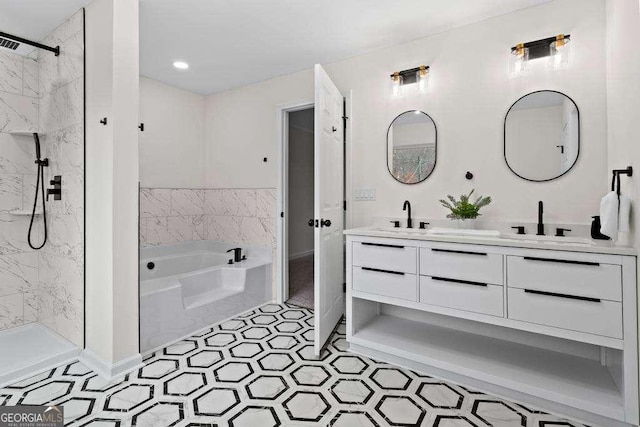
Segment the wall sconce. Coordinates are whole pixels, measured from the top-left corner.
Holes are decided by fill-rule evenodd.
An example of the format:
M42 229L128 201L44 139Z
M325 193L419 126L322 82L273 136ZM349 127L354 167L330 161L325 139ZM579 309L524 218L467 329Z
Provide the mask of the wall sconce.
M555 37L557 39L550 44L550 55L549 66L553 68L563 68L567 66L568 62L568 54L569 50L567 44L570 40L570 36L561 34Z
M510 73L517 73L526 71L528 61L539 58L548 57L549 59L548 65L552 68L561 68L567 65L568 61L568 49L567 44L570 40L570 35L558 34L560 35L526 43L521 43L511 48L512 58L511 56Z
M417 91L422 93L426 92L428 85L429 71L430 67L428 66L422 65L418 67L401 71L397 71L390 75L391 79L391 91L393 96L400 96L403 91L403 87L410 84L416 84Z

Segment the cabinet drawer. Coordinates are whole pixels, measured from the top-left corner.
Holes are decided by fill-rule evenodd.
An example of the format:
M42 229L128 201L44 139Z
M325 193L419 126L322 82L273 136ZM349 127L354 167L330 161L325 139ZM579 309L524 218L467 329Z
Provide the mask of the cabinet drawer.
M547 258L507 256L507 282L509 287L523 288L566 294L616 301L622 301L621 266L569 260L552 257Z
M575 299L568 295L557 294L553 295L546 294L542 291L508 288L508 318L523 321L565 329L621 339L623 337L622 330L622 307L621 303L603 300L591 299Z
M503 315L503 286L444 278L420 276L420 288L419 298L421 303L463 310L473 312L502 317Z
M413 274L387 271L365 267L353 267L353 280L352 285L354 290L379 295L381 295L413 301L417 301L417 276Z
M413 274L417 274L417 248L402 245L381 243L359 242L354 242L352 249L352 263L356 266L377 268L378 269L389 270Z
M481 250L453 249L433 247L435 248L420 248L420 275L430 276L443 277L500 285L503 285L503 278L502 255L488 253Z

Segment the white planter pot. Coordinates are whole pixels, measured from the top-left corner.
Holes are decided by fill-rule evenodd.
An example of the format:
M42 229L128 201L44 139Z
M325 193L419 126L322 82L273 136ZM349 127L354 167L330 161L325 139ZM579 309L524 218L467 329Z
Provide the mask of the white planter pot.
M456 228L461 229L475 229L477 224L477 219L457 219L453 221L456 223Z

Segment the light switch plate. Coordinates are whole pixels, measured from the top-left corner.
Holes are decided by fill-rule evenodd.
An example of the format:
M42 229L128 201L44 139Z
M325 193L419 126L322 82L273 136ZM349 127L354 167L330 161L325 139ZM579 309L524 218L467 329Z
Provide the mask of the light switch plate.
M357 188L359 189L355 189L354 200L357 201L375 201L376 199L376 189L374 188Z

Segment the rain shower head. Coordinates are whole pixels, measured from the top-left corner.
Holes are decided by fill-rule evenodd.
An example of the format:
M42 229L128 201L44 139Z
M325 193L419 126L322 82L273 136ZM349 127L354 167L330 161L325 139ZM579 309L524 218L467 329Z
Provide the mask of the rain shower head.
M1 37L0 38L0 47L7 48L7 49L16 50L20 44L20 43Z
M60 53L60 46L52 47L36 42L17 36L0 31L0 47L6 47L15 51L20 44L26 44L34 47L52 52L58 57Z

